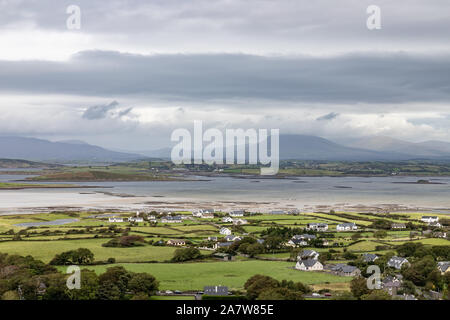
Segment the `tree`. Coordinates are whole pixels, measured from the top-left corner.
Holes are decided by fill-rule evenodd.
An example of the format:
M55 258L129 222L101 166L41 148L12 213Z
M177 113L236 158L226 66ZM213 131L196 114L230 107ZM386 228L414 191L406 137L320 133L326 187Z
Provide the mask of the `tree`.
M303 293L294 291L287 288L280 287L278 288L272 288L264 289L259 295L257 299L258 300L304 300Z
M372 290L371 292L365 295L361 296L361 300L391 300L392 298L386 291L382 290Z
M96 299L98 288L99 290L99 278L95 272L90 270L83 269L80 274L81 278L81 284L80 289L70 290L68 293L71 300L91 300Z
M361 234L357 233L354 233L351 237L352 240L356 241L360 239L361 239L362 235L361 237Z
M145 273L134 273L131 278L128 284L128 289L135 295L151 295L155 293L158 289L158 282L155 277L149 274Z
M361 277L356 277L358 278L354 278L350 283L350 285L351 291L353 296L359 299L364 295L365 295L371 292L370 291L367 285L367 281L365 278Z
M173 262L180 262L197 259L201 257L201 252L196 248L182 248L175 250L173 258L170 260Z
M99 276L99 299L110 300L118 300L124 298L128 287L128 283L133 275L127 271L121 266L116 266L107 269L107 271Z
M94 260L94 255L89 249L85 248L78 248L80 249L67 251L57 255L50 261L50 265L74 265L72 264L81 265L85 265L92 264Z
M375 238L379 239L386 238L388 234L387 233L386 231L382 230L377 230L379 231L375 231L373 235L374 235Z
M244 285L244 289L245 288L247 292L247 296L250 300L254 300L265 290L271 289L280 287L279 286L279 282L276 280L268 276L260 275L255 275L248 279Z

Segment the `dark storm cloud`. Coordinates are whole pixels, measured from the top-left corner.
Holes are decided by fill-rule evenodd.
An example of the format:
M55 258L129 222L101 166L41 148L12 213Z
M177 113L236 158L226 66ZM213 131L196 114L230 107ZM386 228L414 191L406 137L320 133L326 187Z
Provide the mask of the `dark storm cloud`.
M316 120L319 121L323 121L332 120L338 117L339 115L339 113L332 112L317 118Z
M326 58L304 57L265 57L239 54L159 55L146 56L97 51L81 52L66 62L12 61L0 61L0 91L12 92L70 94L98 96L141 95L162 97L168 99L179 98L197 101L212 99L265 99L275 101L293 101L327 103L381 103L426 102L450 102L450 56L418 56L403 54L357 55L346 55ZM104 108L93 109L93 114L102 113Z

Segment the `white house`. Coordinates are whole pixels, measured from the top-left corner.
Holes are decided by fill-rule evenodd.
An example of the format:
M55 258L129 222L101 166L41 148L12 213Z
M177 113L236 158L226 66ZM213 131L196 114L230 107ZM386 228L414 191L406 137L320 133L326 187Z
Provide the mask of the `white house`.
M355 223L342 223L337 225L336 228L337 231L351 231L356 230L358 229Z
M129 217L128 220L130 222L144 222L144 219L141 217Z
M243 211L245 210L235 210L237 211L232 211L228 214L232 217L243 217L245 212Z
M227 223L231 223L233 222L233 218L229 217L224 217L223 219L222 217L222 222Z
M318 260L312 259L308 259L306 260L300 260L296 263L295 268L295 269L303 271L319 271L323 270L323 265Z
M309 243L305 240L292 238L284 245L292 247L304 246L307 246L308 244Z
M214 214L210 213L202 213L199 217L199 218L206 219L212 219L214 218Z
M231 233L232 233L230 229L226 228L221 228L219 232L220 234L225 235L231 235Z
M233 222L234 225L241 225L248 224L248 221L244 219L235 219Z
M108 221L111 223L118 223L123 222L123 218L114 217L110 217Z
M440 219L436 216L422 216L421 219L422 222L429 223L438 222L439 220Z
M181 223L182 221L182 220L181 216L167 216L162 218L161 219L161 223Z
M323 231L327 231L328 229L328 224L322 223L308 223L306 229L306 230Z
M228 242L240 241L242 238L238 236L232 235L227 235L226 237L225 235L225 240Z
M306 249L300 252L297 257L298 260L309 260L307 259L317 260L319 256L319 253L314 250Z
M400 270L404 264L408 265L409 263L409 261L405 258L400 257L396 256L394 256L387 262L387 266Z

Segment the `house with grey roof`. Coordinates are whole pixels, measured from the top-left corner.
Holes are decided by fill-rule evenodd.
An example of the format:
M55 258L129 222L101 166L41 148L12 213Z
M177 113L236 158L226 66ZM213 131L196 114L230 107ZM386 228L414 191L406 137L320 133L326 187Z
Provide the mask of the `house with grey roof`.
M224 237L225 241L234 242L234 241L238 241L242 240L242 238L238 236L232 235L228 235Z
M450 262L448 261L444 261L442 262L438 262L437 265L438 268L441 273L444 274L448 272L450 272Z
M410 264L408 260L405 258L400 257L396 256L394 256L387 262L387 266L399 270L401 269L403 265L408 265Z
M367 263L374 262L377 258L378 260L378 256L375 254L367 253L363 253L362 256L363 261Z
M387 291L391 296L393 296L397 295L397 291L402 287L402 280L394 276L388 276L384 278L381 284L383 290Z
M295 268L295 269L303 271L319 271L323 270L323 265L318 260L314 259L307 259L305 260L300 260L296 263Z
M328 229L328 224L324 223L308 223L306 227L306 230L321 231L327 231Z
M226 286L205 286L203 291L205 295L224 296L228 295L228 287Z
M309 243L305 240L292 238L284 245L292 247L307 246L308 244Z
M337 231L353 231L358 229L355 223L342 223L337 225L336 228Z
M214 244L213 248L216 250L222 248L227 248L231 246L234 242L218 242Z
M310 259L317 260L319 256L319 253L314 250L306 249L300 252L297 257L298 260L303 260Z
M439 221L439 217L435 216L422 216L421 219L422 222L428 223L428 224L433 222L437 222Z
M361 274L361 272L357 267L344 264L337 264L331 267L332 274L333 273L340 276L360 276Z
M391 225L391 229L406 229L406 224L402 223L394 223Z
M243 217L245 213L245 211L243 210L234 210L236 211L232 211L228 214L232 217Z

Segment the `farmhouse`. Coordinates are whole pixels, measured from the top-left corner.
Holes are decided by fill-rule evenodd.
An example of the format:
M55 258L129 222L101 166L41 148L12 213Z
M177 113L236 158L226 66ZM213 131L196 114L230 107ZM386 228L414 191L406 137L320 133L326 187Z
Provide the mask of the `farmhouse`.
M363 253L365 254L362 254L363 261L367 263L372 262L374 262L377 258L378 260L378 256L375 254L367 253Z
M400 257L396 256L394 256L387 262L387 266L390 267L400 270L404 264L409 265L409 261L405 258Z
M231 235L231 233L232 233L230 229L226 228L221 228L219 232L221 235Z
M129 217L128 220L130 222L144 222L144 219L141 217Z
M110 217L108 221L111 223L119 223L123 222L123 218L114 217Z
M306 246L308 245L307 241L299 239L296 239L292 238L292 239L288 241L285 245L287 246L294 247L302 246Z
M402 283L401 279L391 276L389 276L384 279L383 280L381 284L382 288L386 291L392 296L397 295L397 292L400 287L401 289Z
M391 225L391 229L406 229L406 225L403 223L394 223Z
M218 242L216 243L215 243L213 248L216 250L220 248L226 248L230 247L233 243L234 242Z
M287 213L283 210L274 210L269 212L271 213L269 214L280 215L285 214Z
M210 213L202 213L199 217L199 218L206 219L212 219L214 218L214 214Z
M334 274L342 276L359 276L361 273L361 271L356 267L344 264L335 264L337 265L331 267L331 270Z
M328 229L328 224L322 223L308 223L306 229L306 230L323 231L327 231Z
M240 241L242 239L238 236L232 235L227 235L226 237L225 235L225 240L228 241L232 241L232 242L236 241Z
M228 287L226 286L205 286L204 289L204 294L207 295L224 296L228 295Z
M450 261L445 261L443 262L438 262L437 266L439 270L442 274L446 274L444 273L450 272Z
M319 253L313 250L307 249L305 249L300 252L297 257L298 260L305 260L310 259L317 260L319 256Z
M167 245L176 246L182 246L186 245L186 244L185 240L176 239L172 239L167 241Z
M442 225L438 222L431 222L427 224L429 225L427 226L438 228L442 227Z
M161 223L181 223L182 221L182 217L180 216L167 216L162 218L161 219Z
M248 221L244 219L235 219L233 222L234 225L243 225L248 224Z
M323 266L318 260L312 259L307 259L305 260L300 260L296 263L295 268L295 269L305 271L319 271L323 270Z
M231 223L233 222L233 218L229 217L224 217L223 219L222 217L222 222L227 223Z
M318 238L314 235L308 234L303 234L301 235L295 235L291 238L293 239L304 240L308 241Z
M348 231L357 230L357 227L355 223L342 223L337 225L336 228L337 231Z
M224 261L229 261L233 260L233 256L232 255L227 253L223 253L217 252L218 253L214 253L213 256L215 258L220 259Z
M228 214L232 217L243 217L245 212L244 210L235 210L237 211L232 211Z
M422 216L421 219L421 221L427 223L438 222L439 220L440 219L436 216Z

